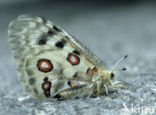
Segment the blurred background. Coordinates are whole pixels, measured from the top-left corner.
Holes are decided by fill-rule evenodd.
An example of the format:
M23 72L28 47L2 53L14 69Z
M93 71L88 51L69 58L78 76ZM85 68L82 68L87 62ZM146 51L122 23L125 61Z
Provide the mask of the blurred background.
M156 106L154 105L156 97L156 71L155 73L156 65L156 2L151 0L1 0L0 3L0 61L1 59L0 68L0 114L13 113L17 115L20 114L26 114L33 111L32 106L37 108L39 112L41 107L42 110L48 112L49 114L57 112L59 114L67 113L69 114L88 113L92 114L105 112L111 114L116 114L114 113L122 114L122 102L141 104L148 106ZM110 69L119 58L127 54L130 56L120 67L127 67L127 72L120 72L116 79L124 81L130 84L134 89L138 89L136 94L126 93L121 91L119 94L111 94L115 97L119 96L120 100L113 100L110 102L103 103L104 97L101 97L97 99L92 99L88 101L78 100L74 100L66 102L68 105L64 103L52 102L50 103L46 102L51 109L47 109L44 102L33 101L19 102L18 98L26 95L19 83L16 71L16 66L9 46L7 34L9 22L22 14L30 14L39 15L48 18L58 25L64 28L68 32L70 33L83 43L100 58L104 61L106 69ZM128 95L129 100L121 98L120 93L122 93L122 96ZM76 105L72 103L76 103Z

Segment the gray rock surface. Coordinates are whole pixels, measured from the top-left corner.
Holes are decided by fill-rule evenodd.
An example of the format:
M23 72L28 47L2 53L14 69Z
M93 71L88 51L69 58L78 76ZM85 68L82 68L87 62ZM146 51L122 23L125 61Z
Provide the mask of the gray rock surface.
M1 59L0 68L0 115L21 115L36 114L40 115L44 114L49 115L53 114L56 115L73 115L77 114L92 115L116 115L147 114L156 114L156 42L156 6L155 2L135 2L122 4L117 2L113 4L99 1L97 2L77 2L75 3L70 1L61 3L57 2L43 1L28 1L22 1L0 4L0 51L0 61ZM119 68L126 67L127 71L117 73L116 80L120 80L128 83L130 88L135 89L134 93L124 89L119 89L118 92L111 92L109 96L102 95L96 98L80 99L71 99L63 101L59 101L55 99L48 99L40 100L28 98L26 94L21 87L17 77L15 61L12 56L7 37L7 31L8 23L19 15L26 13L40 15L52 19L54 22L62 27L81 41L91 50L104 61L106 69L110 69L118 59L126 54L129 55L128 59L121 64Z

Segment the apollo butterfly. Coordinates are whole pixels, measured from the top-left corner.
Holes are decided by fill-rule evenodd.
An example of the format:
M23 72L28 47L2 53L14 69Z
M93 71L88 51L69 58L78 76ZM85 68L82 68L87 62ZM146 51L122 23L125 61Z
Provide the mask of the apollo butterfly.
M17 63L17 69L19 76L19 80L21 84L24 89L31 97L38 98L43 98L50 97L54 98L65 99L73 97L78 97L81 95L95 97L104 93L108 93L108 89L113 89L119 87L123 87L122 82L113 82L115 74L113 70L111 71L104 70L104 65L102 61L88 49L84 45L71 35L69 34L60 27L56 26L53 22L40 16L28 15L20 15L18 18L10 22L8 32L9 40L15 59ZM128 56L124 56L119 62L127 57Z

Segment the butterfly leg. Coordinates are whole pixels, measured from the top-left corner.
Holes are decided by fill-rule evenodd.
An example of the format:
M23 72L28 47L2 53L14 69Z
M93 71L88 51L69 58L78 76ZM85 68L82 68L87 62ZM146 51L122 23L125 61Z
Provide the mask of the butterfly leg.
M107 86L105 85L104 84L105 90L106 95L109 95Z
M113 88L111 89L116 90L118 88L123 88L128 90L132 92L135 92L135 90L130 88L131 87L126 86L128 85L121 81L117 81L111 84L113 85L109 88Z

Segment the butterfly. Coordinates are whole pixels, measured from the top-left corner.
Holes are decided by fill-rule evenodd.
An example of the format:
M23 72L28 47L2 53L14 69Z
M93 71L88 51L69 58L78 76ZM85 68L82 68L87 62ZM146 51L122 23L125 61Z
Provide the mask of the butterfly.
M115 77L115 73L113 70L111 71L104 70L104 63L93 53L87 48L79 41L60 27L55 25L54 23L49 20L44 18L44 17L32 15L21 15L16 19L9 23L8 32L9 41L11 46L12 51L17 64L17 69L20 82L23 88L27 93L30 96L34 98L44 98L48 97L62 99L66 99L74 97L85 96L97 97L99 95L104 94L108 94L108 89L114 89L118 87L125 86L119 81L113 82ZM127 57L127 55L119 60L119 62Z

